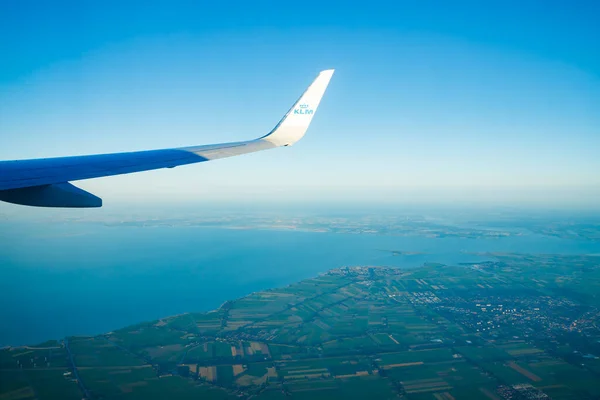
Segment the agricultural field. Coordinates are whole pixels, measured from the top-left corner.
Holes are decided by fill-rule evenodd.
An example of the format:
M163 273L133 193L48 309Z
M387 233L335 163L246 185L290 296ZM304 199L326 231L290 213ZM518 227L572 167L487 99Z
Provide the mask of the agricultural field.
M600 399L600 334L596 324L600 311L586 297L565 295L570 284L565 277L557 278L555 269L567 271L565 258L499 254L497 262L459 266L429 265L411 270L370 267L339 268L287 287L259 292L228 302L213 312L183 314L143 323L93 337L75 337L28 347L8 348L0 351L0 400L33 399L143 399L147 398L258 399L418 399L439 400L468 399ZM597 261L576 259L576 265L585 264L586 271L596 271ZM572 279L583 282L581 269L574 271Z

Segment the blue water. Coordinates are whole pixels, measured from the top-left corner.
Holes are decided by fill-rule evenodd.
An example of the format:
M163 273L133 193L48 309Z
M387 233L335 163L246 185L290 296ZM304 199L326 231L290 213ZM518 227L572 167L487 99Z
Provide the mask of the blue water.
M254 291L285 285L343 265L383 265L399 267L414 267L426 262L456 263L482 260L478 257L462 252L505 251L540 253L600 253L600 244L533 235L498 239L475 239L403 237L259 230L233 230L214 228L176 227L139 228L135 227L108 227L97 224L67 223L62 224L5 222L0 225L0 345L33 344L44 340L79 334L97 334L135 323L180 313L215 309L226 300L240 297ZM384 250L418 251L426 254L408 256L394 256Z

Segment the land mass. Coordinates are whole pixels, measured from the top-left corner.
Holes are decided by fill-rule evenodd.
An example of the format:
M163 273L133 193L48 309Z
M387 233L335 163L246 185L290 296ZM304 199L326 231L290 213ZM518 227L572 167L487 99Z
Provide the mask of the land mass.
M240 213L225 211L192 210L180 216L161 217L160 215L132 215L129 209L126 214L104 215L100 218L92 215L73 217L58 216L53 222L95 223L115 227L123 226L144 228L159 227L205 227L229 229L254 229L311 232L324 232L346 234L369 234L395 236L416 236L434 238L464 238L487 239L532 235L539 235L591 242L600 242L600 216L593 212L574 212L505 210L501 212L491 211L469 212L464 214L458 211L403 212L391 214L379 211L365 212L337 212L333 215L323 212L311 212L296 214L274 211L238 214Z
M92 337L72 337L35 346L7 348L0 351L0 399L146 399L150 398L205 399L446 399L594 399L600 397L600 329L598 322L600 315L600 257L493 253L486 262L453 266L437 264L409 270L364 266L339 268L286 287L259 292L225 303L214 312L181 314Z

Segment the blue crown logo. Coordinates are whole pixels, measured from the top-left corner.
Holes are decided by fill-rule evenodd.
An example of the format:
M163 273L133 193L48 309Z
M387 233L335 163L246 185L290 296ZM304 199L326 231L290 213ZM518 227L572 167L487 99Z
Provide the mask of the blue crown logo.
M304 109L308 108L308 105L306 104L301 104L299 107L299 108Z

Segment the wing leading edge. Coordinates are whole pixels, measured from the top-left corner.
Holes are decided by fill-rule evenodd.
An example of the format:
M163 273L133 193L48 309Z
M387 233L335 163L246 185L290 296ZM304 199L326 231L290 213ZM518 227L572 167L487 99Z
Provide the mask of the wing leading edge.
M70 181L82 180L173 167L240 155L272 148L292 145L304 136L335 70L326 70L321 72L270 133L257 139L247 141L169 149L123 153L12 161L0 161L0 200L17 204L45 207L102 207L101 199L72 185Z

